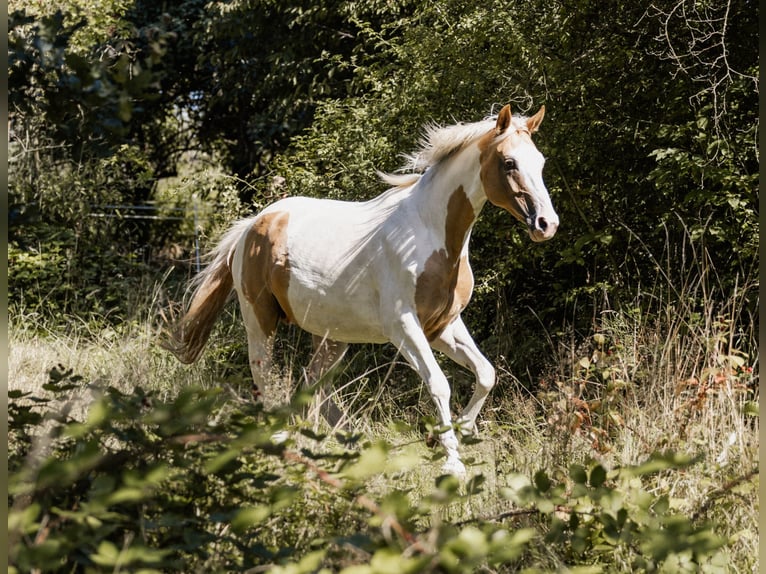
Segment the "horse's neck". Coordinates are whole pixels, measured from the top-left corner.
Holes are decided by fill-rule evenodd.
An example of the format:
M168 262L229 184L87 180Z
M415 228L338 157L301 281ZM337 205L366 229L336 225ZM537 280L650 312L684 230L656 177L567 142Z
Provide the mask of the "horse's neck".
M480 178L479 149L474 145L470 145L428 169L416 185L413 196L422 218L426 224L442 229L447 218L457 216L461 219L469 216L467 210L471 211L471 228L487 199L484 193ZM459 209L465 213L455 214L454 209Z

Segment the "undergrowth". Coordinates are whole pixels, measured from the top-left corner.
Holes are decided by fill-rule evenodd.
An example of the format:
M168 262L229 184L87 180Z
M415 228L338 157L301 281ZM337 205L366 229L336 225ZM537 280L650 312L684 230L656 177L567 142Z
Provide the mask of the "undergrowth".
M550 367L541 379L523 383L497 358L498 383L480 418L479 436L463 438L462 453L469 471L465 481L439 473L442 450L426 446L436 424L427 394L397 356L360 347L333 374L333 398L343 411L348 428L331 429L307 414L317 399L301 382L309 352L306 339L296 331L286 331L275 350L283 367L274 379L292 399L284 406L266 410L251 399L243 330L235 309L219 323L201 363L185 368L156 346L155 310L160 307L157 296L143 316L121 325L75 324L65 332L47 328L45 318L17 311L11 319L9 407L9 543L11 572L128 572L201 571L386 573L391 572L758 572L758 363L754 324L743 302L754 286L742 286L732 299L714 304L712 297L666 300L649 293L629 309L604 309L589 332L553 338ZM445 362L450 378L462 387L470 378Z

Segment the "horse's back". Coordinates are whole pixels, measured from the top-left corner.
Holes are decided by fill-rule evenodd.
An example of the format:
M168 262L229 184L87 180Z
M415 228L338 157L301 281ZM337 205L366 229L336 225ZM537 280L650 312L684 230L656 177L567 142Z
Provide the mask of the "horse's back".
M250 277L255 284L242 287L246 292L266 288L274 291L286 318L310 333L346 342L383 342L387 340L380 294L391 289L386 283L395 280L398 289L402 289L402 278L393 276L406 272L400 262L398 266L389 261L392 251L386 244L392 240L387 221L394 212L390 205L339 201L300 197L292 197L277 201L254 217L250 234L258 236L240 244L241 278ZM252 247L256 242L262 246L258 251Z

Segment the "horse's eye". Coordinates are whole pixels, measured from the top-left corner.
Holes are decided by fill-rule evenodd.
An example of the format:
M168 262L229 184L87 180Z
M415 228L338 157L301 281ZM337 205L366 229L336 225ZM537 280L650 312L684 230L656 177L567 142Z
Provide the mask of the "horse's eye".
M504 162L504 167L506 172L509 172L517 169L517 165L515 160L511 158L507 158Z

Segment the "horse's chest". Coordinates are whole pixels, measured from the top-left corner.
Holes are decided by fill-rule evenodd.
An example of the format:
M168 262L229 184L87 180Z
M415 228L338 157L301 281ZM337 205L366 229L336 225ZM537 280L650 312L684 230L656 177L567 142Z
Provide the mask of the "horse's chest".
M416 279L415 300L417 314L424 332L429 341L434 340L455 318L467 305L473 289L473 276L467 259L464 255L456 262L450 258L445 250L440 250L434 252L426 261L423 269Z

